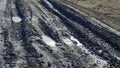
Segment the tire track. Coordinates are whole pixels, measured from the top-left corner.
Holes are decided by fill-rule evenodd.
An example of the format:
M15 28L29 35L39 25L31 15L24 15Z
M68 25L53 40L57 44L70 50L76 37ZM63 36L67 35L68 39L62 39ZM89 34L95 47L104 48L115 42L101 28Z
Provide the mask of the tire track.
M4 46L3 53L3 60L2 62L4 67L9 68L16 68L14 67L21 68L81 68L104 68L119 68L120 61L119 56L120 58L119 47L119 40L120 40L118 36L104 28L101 28L95 25L88 21L83 17L75 10L56 0L30 0L32 1L26 0L11 0L13 1L8 1L7 7L5 13L5 22L6 22L1 30L3 31L0 35L0 36L3 35L3 48ZM17 16L21 18L22 22L15 23L12 19L13 16Z
M4 63L4 67L8 68L12 68L16 67L16 62L17 58L14 52L14 48L13 45L9 40L8 35L8 31L6 30L5 29L3 33L4 35L4 46L5 48L3 52L4 53L3 56Z
M42 66L42 60L39 60L40 56L41 55L37 53L36 49L32 46L31 41L29 38L31 36L32 33L33 35L35 34L30 32L32 31L28 31L31 30L27 28L26 23L27 22L29 22L27 18L29 15L25 13L27 12L25 7L22 5L24 5L22 1L20 1L16 0L16 7L18 11L18 15L22 18L23 21L21 22L20 31L19 30L20 34L20 39L22 40L23 44L22 45L23 47L27 53L25 57L27 61L27 65L28 63L27 67L32 68L34 67L37 68L39 67L44 68L43 64Z
M79 56L80 56L80 54L76 52L76 50L74 51L75 52L75 54L69 53L72 52L75 49L68 46L66 46L66 44L63 45L58 47L61 47L60 51L57 52L61 52L62 47L63 49L65 49L65 50L63 50L64 52L68 52L66 53L67 55L64 56L64 58L69 58L69 59L73 59L69 61L71 64L73 64L73 66L71 66L71 67L82 67L82 65L81 65L82 63L85 64L79 60L76 64L75 61L78 60L80 57ZM51 26L51 24L50 25L47 25L47 24L52 23L50 21L46 23L47 20L49 20L49 19L46 19L44 20L43 19L42 20L40 19L40 21L39 20L40 24L41 24L40 29L44 29L42 30L44 33L47 32L46 34L49 36L49 33L51 33L51 32L53 33L56 30L57 31L57 29L54 29L54 30L50 27ZM52 50L53 51L53 53L51 53L51 55L53 54L53 56L52 57L57 58L56 60L57 64L55 64L57 67L64 67L65 66L65 67L70 67L70 65L69 64L67 64L66 65L64 63L68 63L68 62L66 62L66 60L62 60L62 62L64 61L64 63L60 63L61 62L61 60L58 60L58 57L62 57L60 55L58 56L58 55L55 55L53 54L55 50ZM58 24L62 26L64 25L61 25L62 23L59 23L60 21L59 22L56 22L58 19L56 20L54 14L52 14L52 17L54 18L54 21L53 21L55 25L52 26L56 27ZM44 13L46 13L46 15L44 15L42 17L44 17L44 18L49 18L49 17L45 17L48 16L50 12L48 11L46 12L44 9ZM49 32L48 31L44 31L44 30L47 30L48 28L51 29L52 31ZM76 59L74 57L76 55L77 58L78 58L78 59ZM58 31L58 33L61 33L62 30L61 31ZM41 7L38 8L43 9L43 7L42 8ZM69 33L69 31L66 31L66 34L67 32ZM79 65L76 66L77 63L78 63ZM39 18L39 14L37 14ZM42 15L42 12L40 13ZM64 28L61 28L61 29L64 29ZM45 28L48 27L47 29ZM41 22L43 22L42 24ZM57 28L59 28L58 26ZM53 37L54 35L52 35ZM52 59L53 61L54 59ZM64 66L61 66L64 65ZM47 13L47 12L49 12ZM63 32L65 32L63 31ZM63 64L61 65L61 64ZM45 8L44 8L45 9ZM35 10L35 9L34 9ZM40 17L41 18L41 17ZM65 27L65 26L64 26ZM68 34L69 35L69 34ZM68 53L68 54L67 54ZM60 59L60 58L59 59ZM68 66L67 66L68 65ZM84 66L83 67L84 67Z
M64 21L67 19L65 18L64 18L59 14L54 11L54 10L49 7L46 6L49 6L45 4L45 2L40 3L42 4L47 8L48 8L49 11L52 12L55 14L56 14L61 18L62 22L65 22L65 23L65 24L68 28L68 30L69 28L71 32L74 32L72 33L76 35L74 35L77 39L79 36L79 40L83 42L86 46L86 47L94 52L98 55L102 57L107 60L109 60L111 65L118 67L120 66L118 65L120 62L119 60L118 60L113 56L107 52L105 51L104 53L100 54L97 52L97 48L98 49L104 50L99 46L97 45L100 45L92 41L91 40L91 39L88 40L87 35L85 35L82 33L81 33L80 29L79 31L80 27L79 29L75 27L75 24L73 27L73 24L70 24L70 21L66 21L66 22ZM60 9L61 13L62 11L63 15L66 13L66 15L68 15L70 14L67 14L65 11L63 14L63 12L64 10L61 11ZM58 7L56 9L61 7L58 6L61 6L56 4L55 8L57 5ZM49 1L54 5L56 3ZM82 20L82 23L87 23L86 22ZM61 9L64 7L63 5ZM87 27L83 25L85 28ZM69 18L71 16L67 17ZM90 24L88 24L88 25L92 25ZM116 62L115 61L117 61L117 65ZM59 12L59 9L58 10ZM51 10L52 11L50 11L50 10ZM79 18L79 17L78 16L78 18ZM70 19L71 21L71 18ZM73 19L72 18L72 20L73 20ZM75 20L76 20L76 19L75 18ZM79 20L79 22L80 22L80 21ZM97 28L98 28L98 27L97 26ZM92 30L92 32L93 32L93 31ZM80 40L80 38L81 38L81 39ZM89 47L90 46L92 47ZM97 47L96 48L96 46L97 46ZM87 24L86 24L86 25L87 25Z
M80 18L80 15L75 15L79 13L76 12L72 9L65 6L61 4L62 5L54 3L54 1L49 0L58 11L59 11L68 18L73 21L74 21L79 24L91 31L91 32L95 34L99 37L101 38L106 42L110 44L111 44L112 47L119 51L120 47L120 37L113 33L103 28L100 28L95 25L94 25L89 22L84 20L85 19ZM65 9L68 8L67 10ZM70 11L72 12L69 12Z

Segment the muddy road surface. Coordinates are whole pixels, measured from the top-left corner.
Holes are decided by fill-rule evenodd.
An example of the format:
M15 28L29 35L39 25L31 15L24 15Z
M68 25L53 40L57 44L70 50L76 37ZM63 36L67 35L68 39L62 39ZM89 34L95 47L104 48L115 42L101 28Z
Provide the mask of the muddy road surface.
M91 21L91 19L88 20L87 18L74 8L64 3L60 2L58 1L60 0L0 0L0 6L1 4L0 11L0 62L0 68L120 68L120 33L111 27L109 27L110 29L107 27L101 25L95 24Z

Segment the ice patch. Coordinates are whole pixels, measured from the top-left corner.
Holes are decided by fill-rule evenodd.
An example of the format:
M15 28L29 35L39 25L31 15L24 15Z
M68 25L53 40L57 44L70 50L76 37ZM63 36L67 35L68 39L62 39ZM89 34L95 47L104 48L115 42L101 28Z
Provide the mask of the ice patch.
M81 47L84 45L77 40L77 39L72 36L69 37L71 38L62 38L65 44L70 45L74 45L74 44L78 46L82 46ZM75 41L76 43L77 44L74 43Z
M42 39L45 43L51 47L55 47L56 46L56 42L49 37L45 35L44 36L43 34Z
M101 50L97 51L100 53L103 51Z
M72 36L71 35L70 39L77 42L77 46L79 46L85 53L89 54L90 57L94 60L93 63L98 63L98 67L101 68L102 68L107 65L107 61L101 59L97 56L92 54L88 51L89 50L85 48L87 47L83 47L85 46L77 40L77 39ZM102 51L103 50L99 50L100 54Z
M54 8L52 4L45 0L44 1L52 8Z
M77 40L77 39L72 36L71 35L70 39L77 42L77 46L82 46L84 45Z
M23 20L19 17L12 17L13 22L16 22L17 23L22 21Z
M58 10L54 9L53 5L49 2L46 0L43 1L48 4L50 8L53 8L54 10L54 11L58 12Z
M120 59L120 57L116 56L115 54L114 57L116 57L119 61Z
M73 45L73 42L68 38L63 38L64 43L68 45Z

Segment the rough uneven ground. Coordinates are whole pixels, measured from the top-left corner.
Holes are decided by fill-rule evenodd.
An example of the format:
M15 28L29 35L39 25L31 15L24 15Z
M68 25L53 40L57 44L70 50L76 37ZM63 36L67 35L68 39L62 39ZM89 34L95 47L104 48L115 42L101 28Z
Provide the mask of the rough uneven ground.
M0 68L120 68L120 32L113 28L107 25L93 17L87 17L86 14L64 3L60 2L57 0L0 0L0 6L1 4L0 11L0 47ZM17 17L17 21L13 19L15 18L13 17Z

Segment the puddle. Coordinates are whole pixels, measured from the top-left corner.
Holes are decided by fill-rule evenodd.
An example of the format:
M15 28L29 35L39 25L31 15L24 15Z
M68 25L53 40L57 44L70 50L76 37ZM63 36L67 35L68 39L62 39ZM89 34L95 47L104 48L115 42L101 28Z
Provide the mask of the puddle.
M42 38L45 43L51 47L55 47L56 46L56 42L49 37L45 35L43 35Z
M12 17L13 22L16 22L17 23L22 21L23 20L19 17Z

